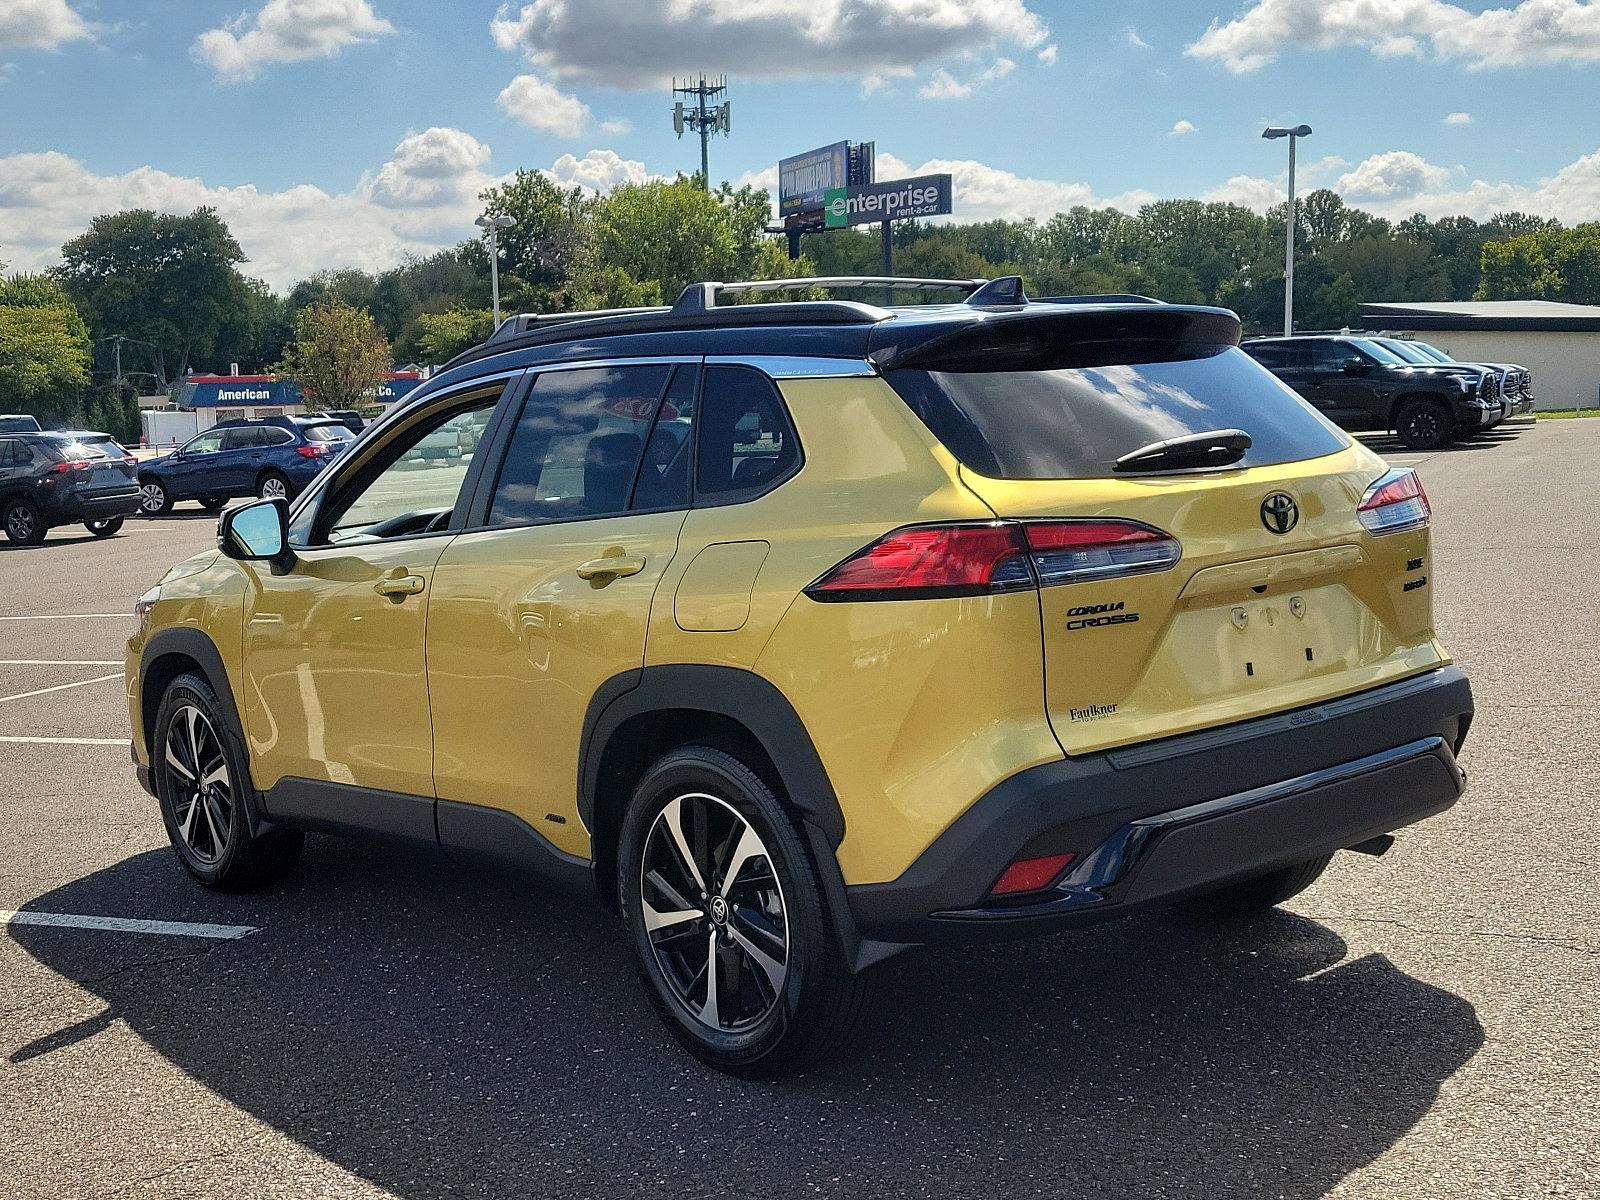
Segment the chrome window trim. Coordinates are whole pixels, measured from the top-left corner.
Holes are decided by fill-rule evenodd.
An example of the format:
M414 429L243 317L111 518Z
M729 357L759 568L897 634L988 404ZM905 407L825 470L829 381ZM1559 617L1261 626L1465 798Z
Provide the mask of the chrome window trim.
M758 355L707 355L704 360L706 365L741 365L756 368L774 380L804 378L854 378L875 376L878 372L870 362L860 359L806 356Z

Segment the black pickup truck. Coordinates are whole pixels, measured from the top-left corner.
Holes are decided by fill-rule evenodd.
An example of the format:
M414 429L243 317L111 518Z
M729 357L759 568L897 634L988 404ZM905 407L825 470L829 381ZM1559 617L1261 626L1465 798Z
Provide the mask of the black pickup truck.
M1435 450L1457 438L1498 424L1504 417L1498 372L1481 366L1460 363L1412 364L1374 340L1334 334L1248 339L1241 347L1331 420L1348 430L1392 430L1408 449Z

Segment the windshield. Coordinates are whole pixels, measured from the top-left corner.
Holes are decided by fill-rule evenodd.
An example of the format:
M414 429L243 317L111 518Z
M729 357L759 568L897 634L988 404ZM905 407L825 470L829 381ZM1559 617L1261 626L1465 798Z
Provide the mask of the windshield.
M1414 365L1394 351L1379 343L1369 339L1359 338L1350 338L1349 343L1366 353L1381 363L1388 365Z
M1226 429L1245 430L1254 442L1237 466L1249 467L1303 460L1334 453L1348 441L1304 401L1238 348L1208 345L1193 357L1135 364L1034 371L890 371L886 379L948 449L967 467L987 477L1013 479L1097 478L1111 476L1117 459L1160 440Z
M1415 346L1418 350L1427 355L1436 363L1451 363L1456 361L1450 355L1428 343L1414 342L1410 344Z
M1420 365L1438 365L1438 361L1425 353L1421 349L1403 341L1395 340L1380 344L1408 362Z

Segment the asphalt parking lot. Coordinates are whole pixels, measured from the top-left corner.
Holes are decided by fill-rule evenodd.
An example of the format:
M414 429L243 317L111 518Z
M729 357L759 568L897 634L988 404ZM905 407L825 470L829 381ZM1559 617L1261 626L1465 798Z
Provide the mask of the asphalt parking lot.
M662 1031L636 987L620 931L600 912L378 847L313 837L300 874L264 894L220 897L191 885L168 850L159 817L130 770L119 668L132 600L172 562L212 543L215 521L190 504L102 543L61 529L38 548L0 550L0 910L250 927L246 937L214 938L11 922L0 942L0 1196L677 1196L1490 1197L1600 1196L1600 779L1593 712L1600 687L1600 503L1595 495L1600 419L1508 429L1426 457L1379 451L1420 468L1435 508L1434 574L1440 632L1474 680L1479 712L1464 758L1472 783L1458 808L1405 834L1384 860L1344 854L1321 882L1278 914L1232 928L1155 915L1037 942L911 955L889 963L865 1039L849 1059L781 1084L741 1084L697 1068Z

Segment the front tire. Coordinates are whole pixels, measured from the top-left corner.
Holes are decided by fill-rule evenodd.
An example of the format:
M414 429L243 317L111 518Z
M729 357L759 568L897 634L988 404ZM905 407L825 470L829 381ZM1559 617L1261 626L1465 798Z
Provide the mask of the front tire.
M240 738L232 728L209 682L197 673L180 674L165 691L156 717L152 753L153 776L164 824L184 870L205 886L224 891L243 890L269 882L293 869L303 846L303 833L261 827L255 809L246 753Z
M171 495L160 481L153 478L146 478L139 481L140 491L140 507L143 514L148 517L163 515L171 509L173 502Z
M198 501L202 508L208 512L219 512L228 502L228 497L204 497Z
M1399 439L1409 450L1430 451L1440 449L1454 438L1453 422L1446 407L1434 400L1408 400L1396 413L1396 432Z
M121 516L88 521L84 523L86 529L96 537L101 538L111 537L120 531L123 526L125 518Z
M1180 906L1193 914L1217 918L1232 918L1252 916L1268 910L1303 892L1319 878L1332 860L1331 853L1229 884L1221 888L1195 896L1180 902Z
M0 512L0 522L4 527L8 540L21 545L37 545L45 539L48 527L38 506L28 499L19 497L6 502Z
M647 994L663 1022L696 1059L723 1072L745 1077L771 1077L825 1057L847 1042L865 1012L870 980L848 970L829 921L822 883L799 824L758 773L732 754L706 745L690 745L667 754L652 767L638 785L624 817L618 867L619 900Z

